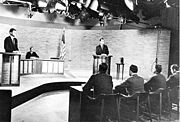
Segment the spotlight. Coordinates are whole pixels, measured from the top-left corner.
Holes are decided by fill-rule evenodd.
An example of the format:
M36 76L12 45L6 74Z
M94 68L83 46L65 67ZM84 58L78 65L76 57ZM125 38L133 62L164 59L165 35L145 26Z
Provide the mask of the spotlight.
M85 4L84 5L85 8L88 8L91 2L91 0L86 0Z
M57 2L55 5L55 10L63 11L64 10L65 12L66 8L66 5L62 3Z
M90 9L94 11L99 11L97 10L99 5L98 3L98 0L92 0L90 5L89 6Z
M38 3L38 7L43 8L45 8L47 6L47 2L45 1L39 0Z
M124 1L127 7L132 11L134 10L134 5L132 1L130 0L126 0Z

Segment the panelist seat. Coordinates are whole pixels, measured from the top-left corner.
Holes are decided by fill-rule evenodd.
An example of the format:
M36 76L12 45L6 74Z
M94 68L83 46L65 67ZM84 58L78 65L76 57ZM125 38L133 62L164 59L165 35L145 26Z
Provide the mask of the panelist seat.
M179 120L179 86L177 86L173 88L167 88L167 93L169 108L169 110L170 120L171 118L172 111L173 111L177 112L178 118Z
M158 120L159 122L161 120L162 110L162 97L163 91L166 89L162 88L161 88L157 89L157 90L153 92L149 92L148 95L148 102L150 105L150 110L151 122L152 122L152 112L151 114L152 110L152 107L155 107L156 110L153 111L156 115L157 114L158 114ZM153 103L155 106L152 106ZM157 112L157 111L156 111L158 109L158 112L158 113L155 112ZM157 99L157 104L156 102Z
M119 103L118 94L101 94L100 98L101 96L101 110L100 117L101 115L100 120L100 122L103 122L104 109L105 107L109 106L113 106L117 113L116 113L118 117L118 121L120 122L120 110L119 112L120 108L118 107L120 107ZM105 104L107 100L110 101L108 100L113 100L109 103L111 103L111 105L107 105L107 106ZM113 103L114 101L116 105L113 105Z
M146 99L148 95L148 93L144 92L137 92L132 95L128 95L120 94L119 100L120 99L119 101L124 101L124 104L127 104L129 108L132 104L134 106L135 104L136 119L137 122L139 119L140 109L142 106L145 101L146 103ZM147 102L148 107L149 109L149 105ZM133 111L135 110L130 110Z
M119 109L120 111L118 97L119 97L118 93L116 94L102 94L96 97L97 98L89 97L88 95L89 100L93 101L97 103L98 103L96 107L97 110L97 108L101 110L100 111L98 110L100 112L98 116L97 114L99 121L99 122L103 122L109 119L112 120L118 120L118 122L120 122L120 114Z

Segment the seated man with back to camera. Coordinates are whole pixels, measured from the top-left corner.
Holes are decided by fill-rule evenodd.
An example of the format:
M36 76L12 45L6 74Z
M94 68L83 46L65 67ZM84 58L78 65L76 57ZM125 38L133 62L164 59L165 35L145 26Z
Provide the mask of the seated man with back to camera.
M129 69L129 73L130 77L124 82L121 84L115 87L115 91L116 93L120 93L126 95L132 95L137 92L144 92L144 79L142 77L138 76L137 71L138 73L138 67L135 65L131 65Z
M167 88L171 88L171 89L175 87L179 86L179 77L180 73L179 68L177 64L172 64L170 68L171 72L171 74L167 80L166 82Z
M92 88L94 89L94 95L93 95L96 99L99 95L104 94L112 94L113 92L113 86L112 77L110 75L106 74L107 67L108 67L106 63L103 63L99 65L99 73L91 76L88 81L83 88L83 91L85 95L89 95ZM91 121L95 121L98 117L97 116L99 116L100 110L100 101L96 101L98 102L94 104L89 106L88 104L87 108L88 106L91 112L88 112L88 116L90 117L91 120L95 115L97 118L94 118L96 119ZM107 102L107 106L110 105L111 107L104 108L109 110L104 110L106 111L105 113L105 117L106 115L108 119L115 119L114 116L114 114L112 114L113 109L111 109L112 107L111 102L113 101L105 101L105 105Z
M94 87L94 97L96 97L101 94L103 93L104 94L111 94L112 92L113 85L112 81L112 77L110 75L106 74L107 66L107 64L105 63L103 63L99 65L99 73L91 76L88 81L83 88L84 93L85 93L89 94L87 93L91 90L90 89Z
M177 64L173 64L170 66L171 74L168 78L166 82L166 87L167 89L163 98L163 101L168 101L170 96L170 100L173 101L178 101L179 95L179 74L180 76L179 68ZM170 111L168 110L169 106L168 102L164 102L166 103L162 102L164 103L163 105L163 109L166 111ZM170 91L169 94L168 96L168 91Z
M154 74L146 84L145 82L144 88L145 86L145 91L153 91L151 92L155 91L160 88L164 88L165 90L166 86L166 79L164 75L160 73L162 72L162 66L158 64L155 66L155 69Z
M31 45L30 49L31 50L27 52L26 55L26 59L34 59L39 58L39 57L36 52L33 51L33 47Z
M166 79L164 75L160 73L162 72L162 66L158 64L155 66L155 69L154 74L146 84L145 82L144 88L145 86L145 91L149 92L153 92L159 89L160 88L166 89ZM150 103L151 101L151 107L152 105L151 110L152 112L157 113L159 110L159 95L154 95L150 97L152 98L151 99ZM163 106L165 106L164 104L167 102L163 102Z
M137 93L141 92L140 93L144 92L144 79L137 74L138 70L138 67L135 65L131 65L129 68L129 73L130 77L127 79L121 84L115 87L115 93L119 93L125 95L132 96L136 93L139 92ZM135 118L133 113L136 107L136 99L129 99L127 98L129 97L123 97L128 99L122 99L121 100L121 110L125 110L122 112L121 111L121 116L124 118L133 119Z

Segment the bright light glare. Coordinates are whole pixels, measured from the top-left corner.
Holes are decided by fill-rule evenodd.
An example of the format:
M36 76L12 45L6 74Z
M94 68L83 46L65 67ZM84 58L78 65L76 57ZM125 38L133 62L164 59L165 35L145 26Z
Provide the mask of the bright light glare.
M66 7L59 3L56 3L55 8L57 10L66 10Z
M94 0L90 6L89 8L92 10L97 11L98 5L98 1L96 0Z
M133 6L133 2L130 0L125 0L125 3L128 8L133 11L134 7Z
M46 7L47 5L47 3L43 1L38 1L38 6L41 7Z

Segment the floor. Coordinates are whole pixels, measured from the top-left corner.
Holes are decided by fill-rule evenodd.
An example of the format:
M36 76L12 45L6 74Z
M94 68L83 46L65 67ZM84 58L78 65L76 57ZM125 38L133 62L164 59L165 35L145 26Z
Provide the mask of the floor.
M50 92L42 94L27 102L13 109L12 108L11 122L68 122L69 104L69 91L63 90L65 91L60 91ZM71 81L81 81L86 82L91 74L93 73L89 71L65 71L64 75L55 75L51 74L39 75L31 75L21 76L20 85L18 88L17 86L11 87L0 87L0 89L11 89L12 91L12 96L14 96L18 94L26 91L43 84L52 82ZM177 120L177 115L173 114L173 117L172 122L177 122L180 120ZM113 79L114 87L122 81L117 81L114 77ZM161 122L168 122L171 120L169 120L165 117L163 117L163 121ZM143 118L142 121L148 122L147 120ZM126 122L126 120L123 121Z

